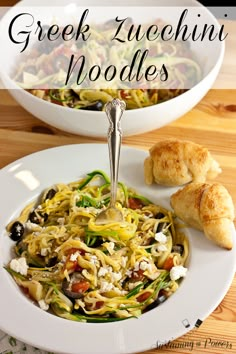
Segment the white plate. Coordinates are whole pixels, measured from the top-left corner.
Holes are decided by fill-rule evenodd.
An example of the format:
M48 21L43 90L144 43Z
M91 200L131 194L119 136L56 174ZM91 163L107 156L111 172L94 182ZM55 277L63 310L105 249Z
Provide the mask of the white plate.
M1 281L0 302L0 328L11 335L29 344L51 351L69 354L88 353L120 353L133 353L151 349L176 338L184 334L195 326L197 319L204 320L216 307L224 297L232 281L235 269L236 251L236 246L230 251L223 250L206 239L203 234L192 229L186 230L190 240L190 251L189 270L178 291L160 306L146 313L137 319L131 319L119 322L99 324L91 324L69 321L55 316L43 311L28 300L19 290L11 277L3 268L10 258L10 249L13 243L6 234L5 226L12 218L16 216L25 205L32 200L45 188L59 182L69 182L77 179L95 169L101 169L109 173L108 148L103 144L82 144L64 146L46 150L30 155L15 162L0 171L0 208L1 212L0 227L0 277ZM143 161L147 155L146 151L126 147L122 147L119 180L133 187L147 197L164 206L169 208L169 197L177 189L156 186L145 187L143 173Z

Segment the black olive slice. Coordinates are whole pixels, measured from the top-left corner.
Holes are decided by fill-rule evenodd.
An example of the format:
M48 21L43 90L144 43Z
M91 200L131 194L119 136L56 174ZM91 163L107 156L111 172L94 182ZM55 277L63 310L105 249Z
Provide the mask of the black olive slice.
M163 223L159 223L157 228L157 232L161 232L166 228L168 224L165 222Z
M10 235L9 233L10 238L14 241L19 241L23 236L24 232L24 228L23 224L18 221L17 221L13 223L10 230Z
M145 312L151 310L155 308L165 301L168 298L164 295L160 295L157 299L145 308Z
M48 217L48 214L47 213L41 214L40 212L36 212L34 209L29 215L28 219L31 220L29 221L35 224L42 224L42 223L47 221Z
M158 212L155 217L157 219L161 219L165 217L165 215L163 214L164 213Z
M72 299L78 299L83 297L83 293L81 292L73 292L71 289L71 287L73 283L81 280L85 280L85 279L80 273L76 272L74 272L71 277L69 282L67 279L65 279L63 280L62 285L62 289L65 295Z
M49 258L49 259L46 265L48 267L52 267L56 265L58 261L58 257L56 255L55 257Z
M102 101L98 100L100 101L97 101L87 106L81 107L80 106L80 110L86 110L97 111L101 111L103 107L103 105Z
M45 200L50 199L52 199L55 195L57 193L55 189L52 189L48 190L47 194L46 192Z
M38 217L38 216L35 211L32 211L29 215L28 220L29 218L30 222L37 224L41 223L40 222L39 218Z

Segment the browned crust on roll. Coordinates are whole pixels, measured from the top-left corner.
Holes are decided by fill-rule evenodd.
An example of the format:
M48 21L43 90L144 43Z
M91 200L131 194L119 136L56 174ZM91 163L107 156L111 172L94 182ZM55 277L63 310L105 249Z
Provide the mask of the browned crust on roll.
M176 215L190 226L203 231L206 237L221 247L231 250L233 246L233 237L232 232L233 222L235 215L233 202L231 197L226 188L222 185L218 183L211 184L207 183L190 183L190 184L179 190L171 196L171 205L173 208Z

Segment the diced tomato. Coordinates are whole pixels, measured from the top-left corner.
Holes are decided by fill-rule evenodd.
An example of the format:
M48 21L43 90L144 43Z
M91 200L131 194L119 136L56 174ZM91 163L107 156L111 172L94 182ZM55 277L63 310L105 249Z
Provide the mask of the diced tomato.
M161 289L158 294L158 296L160 296L164 295L166 297L170 296L168 295L168 291L164 289Z
M75 271L78 264L77 261L72 261L68 259L65 263L63 268L64 270L66 269L68 271Z
M148 299L148 298L151 294L152 293L148 291L146 292L145 292L137 297L136 300L141 303L142 302Z
M128 204L129 208L134 209L141 209L143 206L143 204L139 199L135 198L129 198L128 200Z
M73 261L70 260L66 261L66 262L64 266L64 270L66 269L67 271L71 273L71 272L75 271L80 272L82 272L83 268L76 262L78 261Z
M65 252L67 256L71 256L73 254L77 252L79 252L82 256L85 255L85 251L83 249L77 248L71 248L69 249Z
M144 273L145 272L141 269L140 269L137 271L133 272L131 279L132 280L139 281L143 280L144 276L143 272Z
M84 280L79 280L81 281L72 283L71 290L73 292L78 293L82 293L86 292L89 288L90 287L90 283L88 281Z
M99 309L104 305L104 301L97 301L95 305L95 310Z
M64 271L65 269L70 272L77 271L82 271L83 268L79 266L77 260L70 260L71 255L79 251L80 254L83 255L85 254L85 251L81 249L75 248L71 248L66 251L67 259L64 265Z
M122 98L123 99L125 99L130 95L123 90L122 89L120 93Z
M168 270L170 270L174 265L173 261L173 257L168 257L165 261L163 265L163 269Z
M58 104L56 105L61 105L62 106L63 105L62 102L57 100L51 99L51 103Z
M26 296L27 294L28 296L29 292L28 288L21 286L20 287L22 291L23 291Z

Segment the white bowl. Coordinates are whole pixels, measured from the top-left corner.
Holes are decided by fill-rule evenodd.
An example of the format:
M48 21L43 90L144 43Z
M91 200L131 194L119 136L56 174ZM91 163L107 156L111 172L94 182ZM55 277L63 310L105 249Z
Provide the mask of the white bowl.
M224 51L224 42L216 41L211 42L211 46L203 46L200 40L196 45L197 56L204 59L210 56L211 60L210 66L207 70L202 80L194 87L177 97L159 104L143 108L135 109L126 111L122 119L122 128L124 136L128 136L147 132L161 127L170 123L183 115L189 111L199 102L212 86L218 74L223 61ZM76 110L47 102L32 95L26 91L21 89L15 89L14 83L11 83L7 73L3 73L2 80L8 88L12 86L11 94L19 104L32 114L44 122L50 125L67 132L82 135L96 137L106 137L107 133L108 124L106 116L104 112L96 112L92 111ZM198 6L204 8L196 0L184 0L181 2L176 0L172 0L170 4L178 6ZM217 21L207 8L204 9L204 22L219 25ZM129 5L142 6L142 0L130 0L125 3ZM85 0L80 0L80 6L96 5L95 0L89 2ZM146 6L152 6L159 5L160 1L156 0L148 0ZM30 0L22 0L19 5L29 5ZM102 5L111 5L111 1L103 0ZM113 1L113 5L117 4L121 7L121 2ZM42 4L42 0L38 5Z

